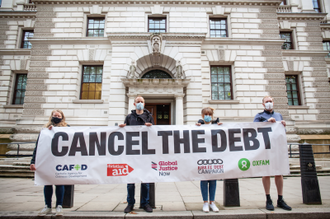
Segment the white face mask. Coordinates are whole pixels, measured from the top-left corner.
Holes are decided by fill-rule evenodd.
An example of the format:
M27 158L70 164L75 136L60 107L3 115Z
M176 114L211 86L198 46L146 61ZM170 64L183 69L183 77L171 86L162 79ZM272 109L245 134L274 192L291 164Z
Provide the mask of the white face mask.
M268 110L272 110L273 108L273 103L272 102L269 102L265 103L265 108Z
M143 102L142 104L141 102L136 104L136 109L139 110L143 110L144 108Z

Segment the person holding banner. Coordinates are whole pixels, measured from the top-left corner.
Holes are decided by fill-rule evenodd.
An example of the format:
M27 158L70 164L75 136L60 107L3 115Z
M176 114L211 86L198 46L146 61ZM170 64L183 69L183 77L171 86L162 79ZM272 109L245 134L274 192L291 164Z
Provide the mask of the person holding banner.
M214 202L215 198L216 188L216 180L202 180L200 183L200 187L204 203L203 206L203 211L207 213L209 212L209 208L211 208L211 210L215 212L219 212L219 210L215 204ZM208 125L215 124L221 125L222 123L219 122L219 117L215 120L213 120L214 108L209 107L205 107L207 108L202 109L201 113L203 119L200 119L196 124L198 127L202 124ZM210 203L208 203L208 195L209 193L209 197Z
M65 118L64 113L60 110L53 110L50 115L48 123L43 127L50 129L48 130L50 130L54 127L68 127L69 125L65 122ZM43 216L52 212L51 203L52 205L53 186L51 185L45 185L44 188L44 193L45 207L39 212L38 216ZM64 192L64 185L55 185L56 187L55 193L56 195L56 216L60 216L63 215L62 204L63 204ZM30 169L33 171L37 170L36 169L35 165L36 159L36 149L37 151L39 136L38 139L36 143L36 146L34 150L32 160L31 158Z
M270 96L265 96L262 101L262 105L264 106L264 111L256 115L253 122L271 122L275 123L276 121L280 121L286 127L286 123L283 119L282 114L278 113L273 110L274 102L273 98ZM279 175L275 176L275 183L277 188L278 198L277 203L277 207L279 207L285 210L292 210L292 208L286 204L284 200L283 199L283 177L282 175ZM263 176L262 179L263 184L266 195L266 209L269 210L274 210L274 208L270 195L270 187L271 183L270 180L270 176Z
M127 115L125 119L124 124L120 124L119 127L124 127L127 125L142 125L151 126L155 123L154 122L152 115L148 110L144 109L145 101L143 97L141 96L137 96L134 101L134 103L133 103L136 108L136 110L132 110L131 112L132 113ZM149 204L149 183L141 183L141 193L142 197L141 201L141 205L146 212L153 212L152 208ZM132 211L134 207L135 201L135 185L136 184L132 183L131 184L127 184L127 200L128 204L124 211L126 213L128 213Z

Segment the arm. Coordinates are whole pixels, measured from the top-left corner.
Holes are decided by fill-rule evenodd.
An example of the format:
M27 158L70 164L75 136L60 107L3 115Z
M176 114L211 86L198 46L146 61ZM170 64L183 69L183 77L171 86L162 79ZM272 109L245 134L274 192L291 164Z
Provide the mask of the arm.
M36 152L37 150L38 142L40 134L39 135L37 139L36 144L36 145L34 149L32 158L30 164L30 170L34 171L35 169L36 171L35 164Z
M129 118L130 114L128 115L127 115L123 124L119 124L119 127L123 128L124 127L127 125L129 125Z

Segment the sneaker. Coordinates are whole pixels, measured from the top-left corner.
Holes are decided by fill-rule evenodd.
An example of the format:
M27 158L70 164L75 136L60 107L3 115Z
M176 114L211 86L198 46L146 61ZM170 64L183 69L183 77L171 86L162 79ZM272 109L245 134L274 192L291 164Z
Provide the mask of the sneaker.
M268 200L270 201L266 201L266 209L269 210L273 211L274 209L274 207L272 203L272 200Z
M292 208L286 204L284 200L283 199L279 201L278 199L277 203L277 207L281 208L285 210L292 210Z
M38 214L40 216L44 216L44 215L52 213L52 209L50 208L46 205L45 206Z
M204 212L208 213L209 211L209 204L208 203L204 203L203 208L203 212Z
M153 212L153 211L152 207L148 204L147 204L143 206L143 209L147 212Z
M56 208L56 216L62 216L63 214L63 210L61 205L58 205Z
M209 206L213 212L219 212L219 210L213 201Z
M124 211L124 213L128 213L132 211L134 207L134 205L128 204Z

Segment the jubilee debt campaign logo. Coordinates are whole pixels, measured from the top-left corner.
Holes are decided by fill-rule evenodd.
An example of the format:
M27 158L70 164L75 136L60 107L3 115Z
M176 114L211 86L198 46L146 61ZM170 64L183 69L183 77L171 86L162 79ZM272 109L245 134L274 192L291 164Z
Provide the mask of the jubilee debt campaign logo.
M197 161L198 169L198 174L220 174L224 173L224 169L223 160L221 159L201 159Z
M127 164L107 164L107 176L126 176L134 170L132 167Z

